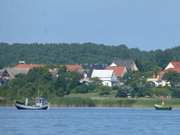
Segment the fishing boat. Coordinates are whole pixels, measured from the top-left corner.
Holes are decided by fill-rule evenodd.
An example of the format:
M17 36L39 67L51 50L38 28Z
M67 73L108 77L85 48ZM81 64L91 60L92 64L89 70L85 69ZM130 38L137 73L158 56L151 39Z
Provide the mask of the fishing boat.
M17 109L22 110L44 110L48 109L48 103L46 99L41 97L39 97L35 99L35 103L31 105L28 103L28 98L26 98L25 102L16 101L15 105Z

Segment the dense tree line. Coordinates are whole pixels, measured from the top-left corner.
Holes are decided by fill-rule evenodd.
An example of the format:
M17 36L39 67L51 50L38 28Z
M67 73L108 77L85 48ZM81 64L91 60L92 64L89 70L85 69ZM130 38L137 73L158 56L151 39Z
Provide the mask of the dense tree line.
M96 89L103 88L103 87L96 83L92 83L88 85L82 84L80 82L81 76L79 73L67 71L66 67L64 66L59 66L58 69L58 73L55 75L49 72L49 68L47 67L39 68L35 68L29 71L28 75L22 74L17 75L15 79L7 81L4 85L0 87L0 97L4 97L9 98L12 100L26 98L24 97L33 98L41 96L50 99L52 99L58 97L62 97L71 93L83 93L94 92L95 90Z
M164 78L172 83L172 87L166 86L168 87L155 87L147 82L146 81L147 77L149 76L149 72L132 72L126 73L126 75L120 80L124 82L124 85L117 86L111 87L103 86L99 79L95 78L91 79L91 80L88 84L84 84L80 83L81 75L78 73L73 72L69 72L64 66L58 66L58 72L56 76L49 72L49 67L36 68L31 70L27 75L21 74L17 75L16 78L7 82L2 86L0 88L0 96L10 100L11 101L19 99L23 99L26 97L30 98L34 98L40 96L45 97L51 100L66 96L67 95L81 93L81 94L88 93L92 93L102 97L106 96L115 97L151 97L166 96L170 96L180 98L180 74L172 72L165 74Z
M16 64L20 60L24 60L28 63L51 64L59 64L78 63L82 64L89 63L103 63L107 64L111 63L114 59L133 59L136 63L141 71L147 71L152 70L150 71L158 70L166 65L169 61L174 60L180 60L180 47L176 47L171 49L162 50L148 51L142 51L136 48L129 48L124 45L114 46L108 46L100 44L88 43L80 44L76 43L68 44L63 43L59 44L39 44L35 43L31 44L24 44L16 43L11 45L6 43L0 43L0 68Z

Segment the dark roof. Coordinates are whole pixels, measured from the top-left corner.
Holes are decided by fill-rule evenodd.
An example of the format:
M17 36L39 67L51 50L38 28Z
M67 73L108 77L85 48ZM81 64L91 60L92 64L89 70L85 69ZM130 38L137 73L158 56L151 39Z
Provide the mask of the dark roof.
M128 70L132 70L133 66L135 65L136 67L135 61L130 59L125 60L120 59L112 61L117 65L126 67Z
M109 65L105 64L82 64L82 66L86 69L104 69Z

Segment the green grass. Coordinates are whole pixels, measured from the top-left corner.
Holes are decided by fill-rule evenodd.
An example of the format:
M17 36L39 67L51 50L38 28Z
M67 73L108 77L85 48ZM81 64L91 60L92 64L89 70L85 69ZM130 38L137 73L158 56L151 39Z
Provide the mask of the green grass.
M91 97L89 94L85 94L84 96L81 94L73 96L73 95L61 98L57 98L51 102L52 105L63 106L68 106L66 107L72 106L77 107L88 107L92 106L97 107L153 107L155 103L156 104L161 104L161 102L159 98L130 98L132 99L124 98L104 97L99 97L98 95L92 94L91 93ZM180 108L180 99L167 99L169 100L165 100L165 104Z
M74 97L61 97L63 98L58 98L51 100L50 99L50 104L54 106L58 106L73 107L86 107L84 106L90 107L95 106L95 105L92 99L88 98Z
M100 97L98 93L88 93L84 94L71 94L64 97L54 97L48 100L51 106L74 107L153 107L155 103L156 104L160 104L161 102L159 98L119 98L115 98L113 95L101 96ZM180 99L174 98L170 99L165 100L165 104L168 105L170 105L175 108L180 108ZM14 105L14 101L8 100L0 100L0 104L1 106L10 105Z

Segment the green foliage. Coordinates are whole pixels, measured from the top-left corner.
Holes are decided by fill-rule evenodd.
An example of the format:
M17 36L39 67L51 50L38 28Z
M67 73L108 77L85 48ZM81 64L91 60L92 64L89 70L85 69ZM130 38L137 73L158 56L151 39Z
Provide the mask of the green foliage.
M61 98L56 98L51 100L51 103L55 105L58 104L60 106L66 106L70 107L73 106L78 107L82 107L86 106L91 107L95 106L95 104L93 100L89 98L85 98L73 97L65 97Z
M116 97L126 97L130 96L130 94L133 90L133 88L129 86L125 86L127 85L120 87L116 94Z
M165 51L160 50L152 51L146 52L148 51L140 51L140 50L136 48L130 49L124 45L114 46L110 46L100 45L92 43L76 44L64 44L66 43L58 44L36 44L38 43L30 44L21 44L17 43L12 45L10 45L6 43L0 43L0 67L4 67L16 64L19 60L24 60L28 63L39 63L52 65L50 64L57 64L62 63L60 64L77 63L110 63L115 59L131 59L135 60L140 70L144 72L151 71L149 70L154 71L159 70L160 67L163 67L169 63L169 61L174 60L180 60L180 47L165 50Z
M127 96L127 93L129 96L136 97L143 97L149 95L147 96L151 95L149 94L147 85L146 80L147 77L150 76L151 72L143 72L145 73L139 72L131 72L127 73L124 77L125 83L125 87L122 87L120 91L118 92L122 92L126 93L125 95ZM129 89L131 90L127 90L127 88Z
M179 98L180 98L180 87L178 88L172 88L172 97Z
M154 88L150 89L151 94L155 95L156 96L171 96L171 92L170 88L166 87L160 88L162 87L156 87L158 88Z
M110 95L112 89L110 87L104 86L99 86L97 89L98 92L100 96L105 96Z
M172 89L166 88L154 88L153 86L146 83L146 78L153 75L154 72L158 72L161 68L165 67L171 60L180 60L180 47L164 50L148 51L142 51L136 48L130 49L124 45L114 46L97 45L92 43L76 44L17 44L9 45L5 43L0 43L0 67L4 67L14 65L20 60L24 60L28 63L38 63L47 64L50 66L43 68L37 68L32 70L26 75L17 75L15 79L8 82L6 86L0 87L0 96L11 98L11 100L23 97L27 97L44 96L50 98L63 97L71 93L82 93L97 92L101 96L106 96L111 94L113 90L117 92L116 97L125 97L129 96L136 97L168 95L173 94L171 95L175 97L179 97L180 79L180 74L174 73L169 73L165 75L165 79L171 82L172 86ZM93 82L88 85L79 84L80 75L77 73L68 72L65 66L57 66L59 70L58 74L58 78L53 77L49 72L48 69L50 67L54 64L60 64L79 63L83 64L90 63L100 63L109 64L115 59L134 59L141 72L130 72L125 75L123 79L126 85L118 87L112 89L108 87L104 87L99 79L95 78L91 80Z
M57 79L52 76L49 71L47 67L43 67L45 68L36 68L30 71L27 75L23 75L21 74L16 76L16 78L8 82L6 86L0 87L0 96L13 98L14 99L25 97L31 98L32 97L42 96L45 97L49 98L56 97L61 97L70 93L73 88L80 87L79 81L80 77L81 76L77 73L69 72L67 71L62 67L59 68L59 76Z
M58 89L57 93L58 91L57 95L61 95L62 96L70 93L70 91L79 85L80 75L78 73L70 72L67 71L61 68L60 68L59 72L59 76L56 81L55 84L55 89Z
M78 86L74 89L73 90L72 92L75 93L88 93L88 92L90 89L91 88L87 85L83 84Z
M170 82L171 82L172 87L180 87L180 73L173 72L169 72L164 75L164 79Z
M172 97L180 98L180 73L173 72L169 72L164 75L164 79L168 80L171 84L171 89Z

